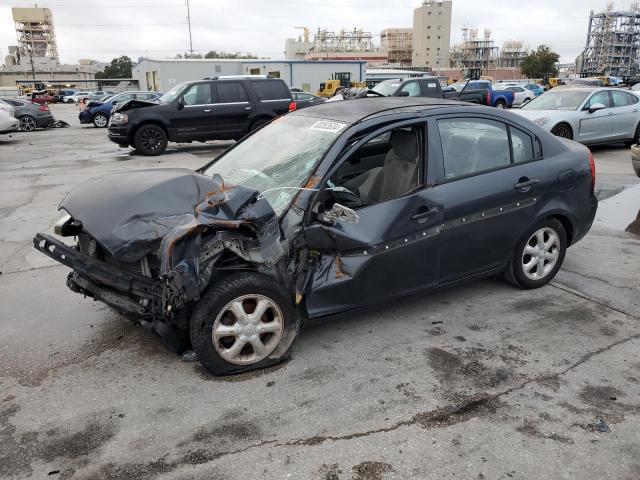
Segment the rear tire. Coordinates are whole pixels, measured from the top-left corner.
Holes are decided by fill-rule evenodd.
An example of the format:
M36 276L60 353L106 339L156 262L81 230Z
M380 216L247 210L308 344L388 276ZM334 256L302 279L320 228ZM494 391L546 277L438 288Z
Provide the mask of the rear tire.
M215 375L228 375L246 372L275 365L290 358L290 349L299 331L299 317L291 297L283 286L266 275L254 273L238 273L230 276L208 289L202 296L194 308L190 322L190 335L193 348L202 366ZM258 307L264 312L258 317L253 319L253 314Z
M500 100L501 101L497 101L495 105L495 108L500 109L506 109L507 107L506 103Z
M96 128L106 128L109 120L106 114L100 112L95 114L92 120L93 123Z
M561 267L566 253L567 243L567 235L562 223L555 219L549 218L538 223L525 234L518 244L503 274L505 280L517 287L524 289L533 289L542 287L554 278Z
M24 115L19 118L20 126L20 130L27 132L34 131L37 127L37 123L34 117L33 117L29 115Z
M134 142L133 146L140 154L147 156L154 156L161 155L166 149L168 141L166 132L161 127L151 124L149 125L144 125L138 129L134 137Z
M573 133L571 128L568 124L564 123L560 123L554 127L551 131L552 134L558 137L573 140Z
M626 147L631 147L632 145L640 143L640 123L639 123L635 130L634 137L632 140L625 142Z

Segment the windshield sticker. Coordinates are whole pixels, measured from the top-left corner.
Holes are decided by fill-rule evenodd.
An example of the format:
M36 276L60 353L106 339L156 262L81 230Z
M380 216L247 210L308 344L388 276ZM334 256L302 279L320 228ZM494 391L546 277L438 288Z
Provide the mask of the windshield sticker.
M332 121L326 120L320 120L313 124L310 128L312 130L328 132L332 133L336 133L340 131L345 128L347 124L339 122Z
M436 83L434 82L429 82L428 85L429 88L434 88L436 87Z

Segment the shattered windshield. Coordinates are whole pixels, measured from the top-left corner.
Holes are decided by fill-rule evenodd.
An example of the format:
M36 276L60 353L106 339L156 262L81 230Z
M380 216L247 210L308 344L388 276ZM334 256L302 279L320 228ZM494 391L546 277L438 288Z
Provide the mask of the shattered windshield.
M268 201L277 215L282 214L291 201L304 185L313 168L347 125L341 122L313 117L289 115L275 119L268 125L249 137L207 168L205 175L220 174L227 185L241 185L257 191Z
M400 85L401 81L399 80L388 80L380 83L375 86L372 90L382 95L386 96L390 96L395 93L395 92Z
M170 103L176 99L188 85L186 82L178 84L171 89L160 97L159 100L162 103Z
M583 103L591 91L580 91L552 90L538 97L521 107L522 110L577 110Z

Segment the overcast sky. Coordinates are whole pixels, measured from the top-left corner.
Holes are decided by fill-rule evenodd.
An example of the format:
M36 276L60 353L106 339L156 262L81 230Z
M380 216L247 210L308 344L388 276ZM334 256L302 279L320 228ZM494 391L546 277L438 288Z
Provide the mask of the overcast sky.
M357 27L373 33L375 43L379 44L379 32L386 27L412 27L413 8L421 5L421 0L203 0L190 0L194 51L205 52L209 50L240 51L273 58L283 58L285 38L298 36L301 32L293 27L308 26L312 32L321 27L337 30ZM142 56L165 58L189 50L185 0L50 0L41 0L37 5L52 8L61 60L72 64L80 58L90 58L107 61L124 53L135 59ZM531 49L542 43L551 45L565 63L574 60L584 47L590 10L600 11L606 7L606 0L536 0L532 2L508 2L493 0L453 0L452 43L461 41L460 29L465 26L491 29L498 46L508 39L523 40ZM8 52L7 46L16 43L10 6L33 6L33 2L21 0L0 0L0 54L2 61ZM618 9L629 8L630 1L616 3Z

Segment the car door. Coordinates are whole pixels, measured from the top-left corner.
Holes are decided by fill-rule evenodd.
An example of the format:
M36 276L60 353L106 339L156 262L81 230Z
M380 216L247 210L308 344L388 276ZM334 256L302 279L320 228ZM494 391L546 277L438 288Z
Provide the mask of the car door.
M241 82L233 81L218 81L213 85L217 92L217 102L212 106L214 134L211 138L229 139L242 137L248 130L249 126L249 118L253 109L247 92L244 86Z
M612 117L614 114L611 105L611 99L608 90L601 90L593 93L586 101L581 111L581 117L579 121L579 128L578 137L573 139L580 142L594 142L608 140L612 134ZM603 104L605 108L592 112L588 109L595 104Z
M527 131L496 118L469 116L439 117L431 129L438 133L437 144L430 149L430 159L438 157L442 170L442 183L434 188L443 205L444 211L440 243L440 283L444 285L459 280L502 268L510 256L517 241L536 218L536 207L541 201L541 197L554 191L558 182L553 170L541 168L541 153L538 141Z
M611 95L613 108L612 107L613 114L611 120L611 139L628 139L633 138L639 121L638 96L622 91L610 91Z
M212 96L212 86L211 81L191 84L184 92L178 101L176 110L172 111L172 117L170 121L170 127L178 141L185 141L203 139L210 137L215 130L215 115L214 110L215 100Z
M411 97L418 97L422 96L421 86L418 81L408 81L403 84L399 92L398 91L398 96Z
M408 294L438 284L438 230L442 217L441 203L432 190L426 186L430 175L424 171L426 163L426 150L423 142L426 137L425 123L412 121L394 125L370 134L355 145L338 162L326 183L324 192L339 196L336 202L348 203L351 196L340 188L355 192L364 205L352 206L358 216L355 223L339 221L330 224L317 220L305 231L309 247L321 252L310 282L306 303L310 317L318 317ZM354 155L366 162L359 152L373 144L378 148L381 143L387 143L388 153L381 168L374 159L371 169L360 179L350 177L346 182L343 177L345 166ZM379 178L396 184L390 191L381 186L378 192L374 186ZM412 165L415 170L403 170L406 165ZM407 178L415 178L414 182L404 183ZM415 144L415 154L410 151Z

